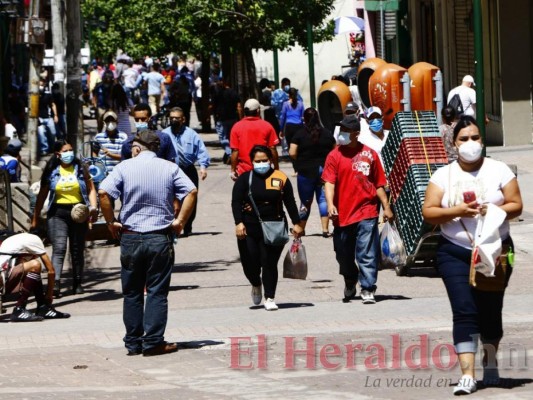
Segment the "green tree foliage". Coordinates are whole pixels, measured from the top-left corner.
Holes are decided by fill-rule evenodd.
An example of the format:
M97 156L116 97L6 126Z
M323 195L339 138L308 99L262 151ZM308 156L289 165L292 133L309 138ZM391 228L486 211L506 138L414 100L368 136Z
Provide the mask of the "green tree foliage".
M203 53L220 50L220 46L228 46L236 51L247 52L256 49L270 50L276 48L282 50L299 43L305 50L307 46L306 26L308 18L313 26L314 43L330 39L333 33L333 23L324 23L333 8L333 0L173 0L84 0L82 6L83 13L93 54L102 57L113 55L119 47L130 55L139 56L146 54L160 55L179 50Z

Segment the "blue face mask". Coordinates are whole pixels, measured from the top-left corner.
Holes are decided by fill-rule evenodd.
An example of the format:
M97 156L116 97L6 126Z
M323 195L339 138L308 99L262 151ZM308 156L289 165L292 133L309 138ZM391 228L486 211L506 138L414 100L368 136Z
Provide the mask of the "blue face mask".
M136 122L135 124L137 131L145 130L148 129L148 122L144 121L146 122Z
M255 162L253 163L254 171L261 175L263 175L269 172L271 168L270 162L266 161L264 162Z
M369 121L369 128L374 132L378 132L382 130L383 126L383 120L380 118L376 118Z
M290 85L285 85L283 89L284 89L285 92L288 92L290 89Z
M72 151L68 151L60 154L60 158L62 162L66 164L70 164L73 162L74 158L74 152Z
M338 136L337 141L338 145L344 146L342 145L348 145L351 143L350 134L349 132L345 132L341 131Z

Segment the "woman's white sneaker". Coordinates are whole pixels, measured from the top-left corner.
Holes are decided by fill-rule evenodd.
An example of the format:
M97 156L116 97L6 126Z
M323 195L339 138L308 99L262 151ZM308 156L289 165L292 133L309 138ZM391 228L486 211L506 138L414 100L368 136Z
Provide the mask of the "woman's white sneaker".
M274 299L268 298L267 298L264 304L264 306L267 311L271 311L278 310L278 307L275 302Z
M454 395L467 395L472 393L476 391L477 389L477 383L476 381L472 376L468 375L463 375L456 386L455 386L453 391Z

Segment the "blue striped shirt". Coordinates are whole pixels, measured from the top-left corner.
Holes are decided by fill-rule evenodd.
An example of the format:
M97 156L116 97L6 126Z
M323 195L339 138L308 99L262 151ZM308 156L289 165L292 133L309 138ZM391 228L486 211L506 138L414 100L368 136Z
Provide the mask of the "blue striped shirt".
M168 135L171 140L177 155L176 162L180 167L184 169L192 165L197 161L202 168L208 168L210 164L210 157L205 145L196 131L189 127L183 126L177 135L173 134L171 126L161 131Z
M121 198L122 206L120 211L119 218L125 229L145 233L164 229L169 227L174 219L173 199L181 200L196 187L176 164L156 157L155 153L147 150L141 152L138 156L122 162L116 166L111 174L101 183L99 188L104 191L113 199Z
M128 139L128 135L124 132L118 131L115 138L110 138L107 132L103 131L105 132L99 133L93 139L100 144L101 148L106 149L113 154L120 155L123 143ZM106 167L108 173L110 173L113 169L120 161L107 156L106 157L102 149L99 151L98 156L102 158Z

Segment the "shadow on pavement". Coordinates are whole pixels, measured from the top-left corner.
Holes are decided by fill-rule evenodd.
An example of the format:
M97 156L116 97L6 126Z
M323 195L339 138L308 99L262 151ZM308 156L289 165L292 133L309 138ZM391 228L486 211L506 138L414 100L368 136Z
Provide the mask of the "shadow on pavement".
M533 383L533 379L529 378L522 378L524 379L516 378L500 378L500 381L498 385L485 386L482 381L478 381L478 390L488 389L489 388L512 389L518 387L522 387L528 384Z
M199 341L181 342L177 342L178 348L179 350L194 349L199 349L208 346L222 345L225 343L221 341L207 340L197 340Z
M170 286L169 290L171 291L188 290L192 290L197 289L201 286L197 285L187 285L183 286L177 285L175 286Z
M314 307L314 303L277 303L279 309L304 308L302 307ZM255 310L264 309L264 305L260 304L262 305L258 305L250 306L249 309L251 310Z
M234 260L217 260L204 262L176 264L173 267L172 273L201 272L225 271L225 268L211 269L214 267L227 267L239 261L236 259Z

